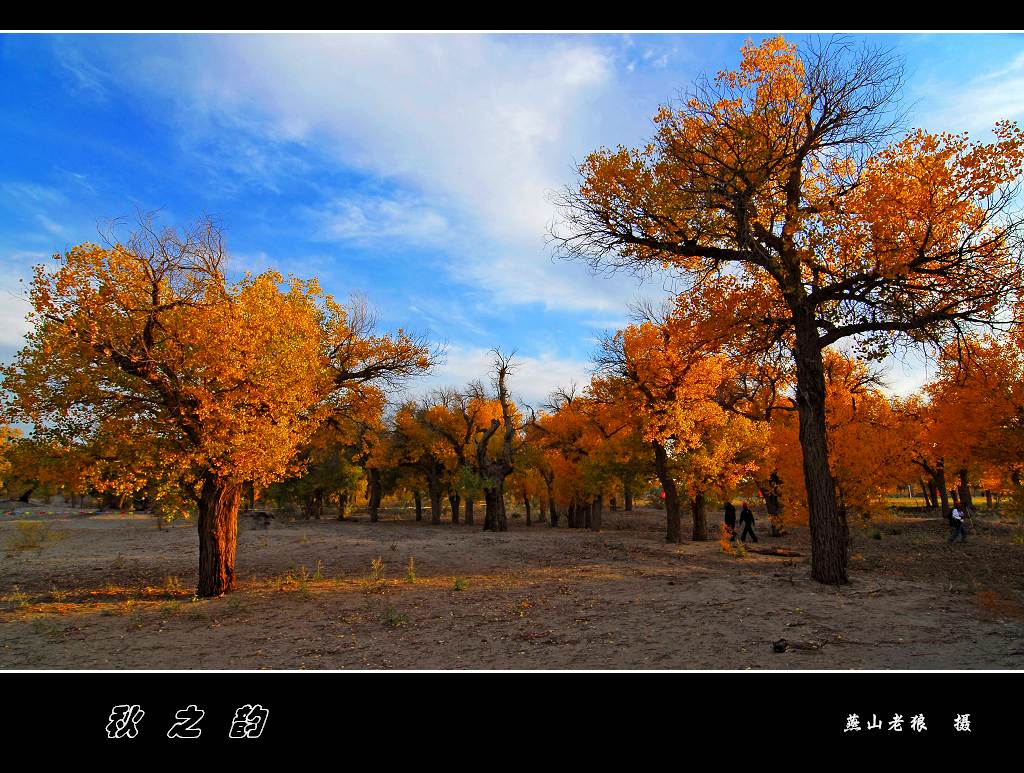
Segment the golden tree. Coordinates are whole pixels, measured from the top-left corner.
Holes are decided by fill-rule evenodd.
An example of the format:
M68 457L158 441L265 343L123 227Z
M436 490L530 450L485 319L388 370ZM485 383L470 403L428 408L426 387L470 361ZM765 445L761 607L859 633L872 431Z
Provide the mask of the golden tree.
M812 543L812 576L830 585L847 581L848 533L828 461L823 350L852 337L862 353L876 358L903 341L940 342L970 326L1006 319L1009 302L1021 292L1020 215L1012 208L1024 153L1024 135L1014 122L997 122L992 143L971 142L966 134L931 134L918 130L892 142L898 119L891 110L902 80L898 63L884 50L855 50L839 38L801 50L779 37L744 46L739 68L699 82L683 105L659 110L657 135L644 149L598 150L581 165L581 185L564 196L564 219L553 235L562 256L586 260L596 268L672 269L697 286L727 279L738 284L732 302L745 308L749 326L763 330L765 341L783 341L792 351Z
M156 228L147 220L128 240L107 245L83 244L55 257L57 268L37 267L31 289L34 327L13 364L4 368L5 387L13 397L7 410L70 440L84 435L130 439L130 444L160 448L158 463L163 479L176 482L197 501L200 550L198 596L215 596L234 589L238 507L244 483L265 485L287 474L298 446L349 396L352 385L373 381L391 384L430 365L430 354L423 343L400 331L394 336L373 335L373 320L360 303L346 309L322 292L315 280L284 279L274 271L229 282L224 275L225 250L221 230L209 219L182 231ZM138 477L133 458L121 456L118 472L124 480Z

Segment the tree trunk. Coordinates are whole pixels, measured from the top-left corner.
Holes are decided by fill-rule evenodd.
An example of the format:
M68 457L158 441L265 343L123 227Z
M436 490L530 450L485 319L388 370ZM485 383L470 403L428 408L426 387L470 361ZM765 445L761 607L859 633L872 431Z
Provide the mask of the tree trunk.
M26 504L30 502L30 497L35 489L35 485L19 496L18 501ZM104 501L106 501L106 493L104 496Z
M419 490L414 490L413 494L415 507L415 521L422 521L423 510L422 503L422 496Z
M459 511L461 500L461 496L457 493L449 495L449 501L451 509L451 516L452 524L459 524Z
M617 501L616 497L612 495L609 502L610 510L614 511L618 511Z
M377 522L379 518L379 510L382 494L382 489L379 470L372 468L367 471L368 481L368 509L371 522Z
M951 510L949 506L949 493L947 487L944 468L944 464L941 460L937 466L935 475L933 479L933 485L937 490L941 504L941 513L943 518L948 519L951 517Z
M349 496L349 492L340 492L338 496L338 520L341 521L346 520L348 516Z
M545 482L547 494L547 501L549 521L551 527L557 527L558 523L558 516L553 491L553 478L549 479L545 478Z
M504 500L503 483L493 488L485 488L485 513L484 530L502 532L507 531L507 519L504 508Z
M821 348L813 309L794 309L796 341L795 352L797 383L797 403L799 418L799 437L803 454L803 466L807 498L812 551L811 558L811 575L820 583L835 585L848 583L847 568L849 552L849 532L844 513L839 508L836 497L836 488L829 464L825 409L826 388Z
M770 528L770 537L781 537L785 533L783 521L783 507L781 497L781 490L782 482L776 470L772 470L767 486L762 492L764 497Z
M442 523L442 495L439 487L432 485L428 487L428 493L430 501L431 513L431 524L438 525Z
M705 495L701 492L697 492L694 497L691 504L693 522L692 541L708 541Z
M200 548L198 597L219 596L234 589L236 584L234 567L237 541L237 518L241 495L241 486L216 477L211 471L204 475L199 504L198 527Z
M602 515L603 504L602 497L600 494L595 496L592 502L590 514L590 521L589 528L593 531L601 531Z
M322 515L323 505L323 491L317 490L303 497L303 508L304 514L307 519L320 519Z
M624 489L623 493L624 499L624 511L629 512L633 512L633 497L632 482L627 480L623 483Z
M929 489L927 485L923 479L919 479L926 508L930 508L934 507L933 501L930 495Z
M959 471L960 495L960 500L963 505L964 509L971 511L975 511L970 484L968 478L968 470L962 467Z
M986 489L985 491L987 510L989 511L993 510L992 495L991 491Z
M934 509L939 507L939 489L933 477L928 483L931 499L931 503L930 507Z
M468 525L474 525L474 500L472 495L467 495L464 505L464 522Z
M530 500L528 496L524 495L523 499L525 508L526 526L532 526L532 516L531 505Z
M678 494L675 482L669 471L667 452L663 445L657 441L652 441L655 458L655 470L664 490L667 528L666 537L666 542L678 544L682 543L681 520Z

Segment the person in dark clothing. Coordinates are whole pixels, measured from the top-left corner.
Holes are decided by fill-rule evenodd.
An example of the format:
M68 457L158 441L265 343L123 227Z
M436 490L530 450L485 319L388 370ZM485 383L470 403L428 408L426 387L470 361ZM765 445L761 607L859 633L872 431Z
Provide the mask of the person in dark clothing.
M953 531L949 539L950 543L954 542L959 535L961 542L966 541L966 534L964 526L964 518L958 507L954 507L951 513L950 520L952 525Z
M748 534L750 535L755 543L759 541L753 530L754 521L754 517L746 502L744 502L740 517L740 523L745 526L741 535L741 541L745 542Z
M730 537L730 541L736 541L736 507L729 501L727 501L724 506L724 523L728 530Z

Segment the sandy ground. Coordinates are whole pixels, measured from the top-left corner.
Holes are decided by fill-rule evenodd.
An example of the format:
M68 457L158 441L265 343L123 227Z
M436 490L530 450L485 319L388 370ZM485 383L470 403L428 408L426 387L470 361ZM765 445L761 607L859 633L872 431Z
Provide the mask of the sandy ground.
M877 529L855 528L850 584L839 589L822 586L809 579L808 534L801 528L775 540L762 535L758 548L786 548L800 556L725 555L716 541L669 546L663 542L663 513L605 513L605 529L599 533L512 522L508 534L489 534L465 525L417 523L408 514L393 512L374 525L366 520L272 523L269 529L255 528L252 518L241 516L237 563L240 590L221 599L193 600L198 549L195 525L183 522L159 531L149 516L95 515L37 505L0 514L0 669L239 669L538 668L561 669L944 669L1019 668L1024 666L1024 550L1010 527L984 520L965 544L947 545L945 525L931 518L900 518ZM34 547L24 545L24 524L42 523L47 530ZM371 563L381 559L381 580L373 579ZM409 557L414 558L415 582L406 579ZM772 643L785 638L786 651L775 653Z

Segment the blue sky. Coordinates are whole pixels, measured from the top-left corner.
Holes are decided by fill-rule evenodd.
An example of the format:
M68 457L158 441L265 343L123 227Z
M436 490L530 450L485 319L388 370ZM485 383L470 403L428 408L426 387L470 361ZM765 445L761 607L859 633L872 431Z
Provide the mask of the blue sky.
M574 181L574 164L599 145L639 145L651 134L651 115L700 74L735 65L742 42L761 33L726 35L0 35L0 359L9 360L24 333L21 279L51 254L96 237L97 221L158 208L165 223L185 223L205 211L223 220L236 271L274 268L302 276L317 275L325 289L341 299L354 292L366 295L386 327L406 326L447 344L447 361L419 389L486 376L489 347L516 348L521 356L513 393L536 404L555 386L585 379L595 334L624 324L631 300L665 296L663 280L640 285L628 276L593 277L580 265L552 262L544 237L553 213L549 195ZM893 46L905 59L911 124L933 130L968 130L981 138L998 118L1024 119L1024 37L1017 35L913 35L856 36ZM894 364L889 377L894 390L905 391L923 379L920 367Z

